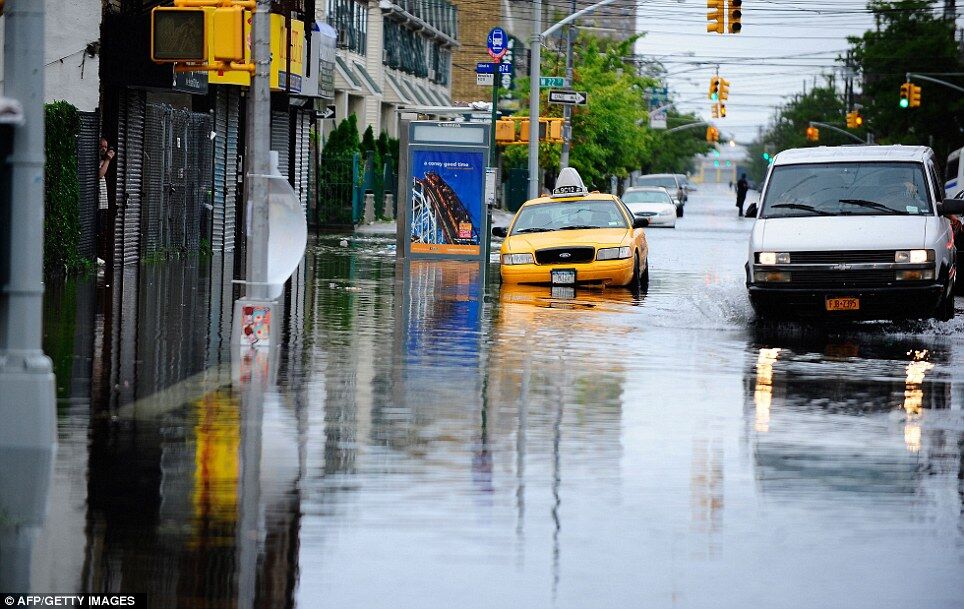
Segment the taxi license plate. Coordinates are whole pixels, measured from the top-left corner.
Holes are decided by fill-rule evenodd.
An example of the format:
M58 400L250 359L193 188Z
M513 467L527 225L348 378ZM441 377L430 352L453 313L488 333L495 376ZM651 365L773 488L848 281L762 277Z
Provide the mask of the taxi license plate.
M551 284L556 285L574 285L576 282L576 270L552 270L550 274L551 276Z
M859 298L828 298L826 301L826 311L855 311L860 309L860 302Z

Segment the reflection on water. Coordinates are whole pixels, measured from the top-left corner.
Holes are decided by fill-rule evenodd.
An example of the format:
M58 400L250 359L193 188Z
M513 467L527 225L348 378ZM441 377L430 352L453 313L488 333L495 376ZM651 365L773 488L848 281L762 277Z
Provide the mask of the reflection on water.
M716 319L696 324L690 294L713 288L706 300L740 282L707 253L696 272L654 276L652 292L639 298L624 290L591 290L562 295L545 288L499 285L497 269L471 263L395 262L390 240L324 238L313 244L285 297L281 352L267 372L274 380L261 392L232 382L229 340L233 298L231 261L216 259L125 269L113 277L51 285L45 302L46 346L58 369L60 440L47 525L37 542L31 567L35 588L80 591L147 591L157 607L457 607L719 606L794 606L805 583L814 606L954 606L964 595L958 585L961 554L961 396L950 391L961 361L961 346L945 338L907 337L863 328L845 335L782 329L753 330Z

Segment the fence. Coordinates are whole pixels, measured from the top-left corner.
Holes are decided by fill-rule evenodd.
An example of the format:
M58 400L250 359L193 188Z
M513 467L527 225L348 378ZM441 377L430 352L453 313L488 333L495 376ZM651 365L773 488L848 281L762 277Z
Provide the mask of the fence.
M340 229L349 228L360 220L362 192L360 153L354 153L328 156L322 153L318 171L318 201L316 222L320 229Z

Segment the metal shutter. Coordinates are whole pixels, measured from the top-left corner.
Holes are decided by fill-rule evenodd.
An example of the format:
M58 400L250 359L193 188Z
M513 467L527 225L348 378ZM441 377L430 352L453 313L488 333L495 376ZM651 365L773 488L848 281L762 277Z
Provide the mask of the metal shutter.
M278 152L279 161L278 166L281 174L290 180L291 174L289 161L290 129L289 114L286 112L271 112L270 139L270 149Z
M86 259L93 259L96 249L96 221L99 205L99 180L98 176L99 166L99 120L96 112L79 112L80 126L77 141L78 178L79 188L79 212L80 228L79 255Z
M142 196L142 177L144 146L145 112L146 108L144 92L128 90L122 102L119 114L118 163L117 210L115 221L114 264L133 264L138 261L140 232L140 219Z

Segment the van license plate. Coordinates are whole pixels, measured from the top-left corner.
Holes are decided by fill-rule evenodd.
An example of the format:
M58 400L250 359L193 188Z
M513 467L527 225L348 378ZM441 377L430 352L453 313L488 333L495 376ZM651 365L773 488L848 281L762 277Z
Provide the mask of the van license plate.
M860 302L859 298L828 298L826 301L826 311L855 311L860 309Z
M551 284L556 285L574 285L576 281L576 270L551 270Z

